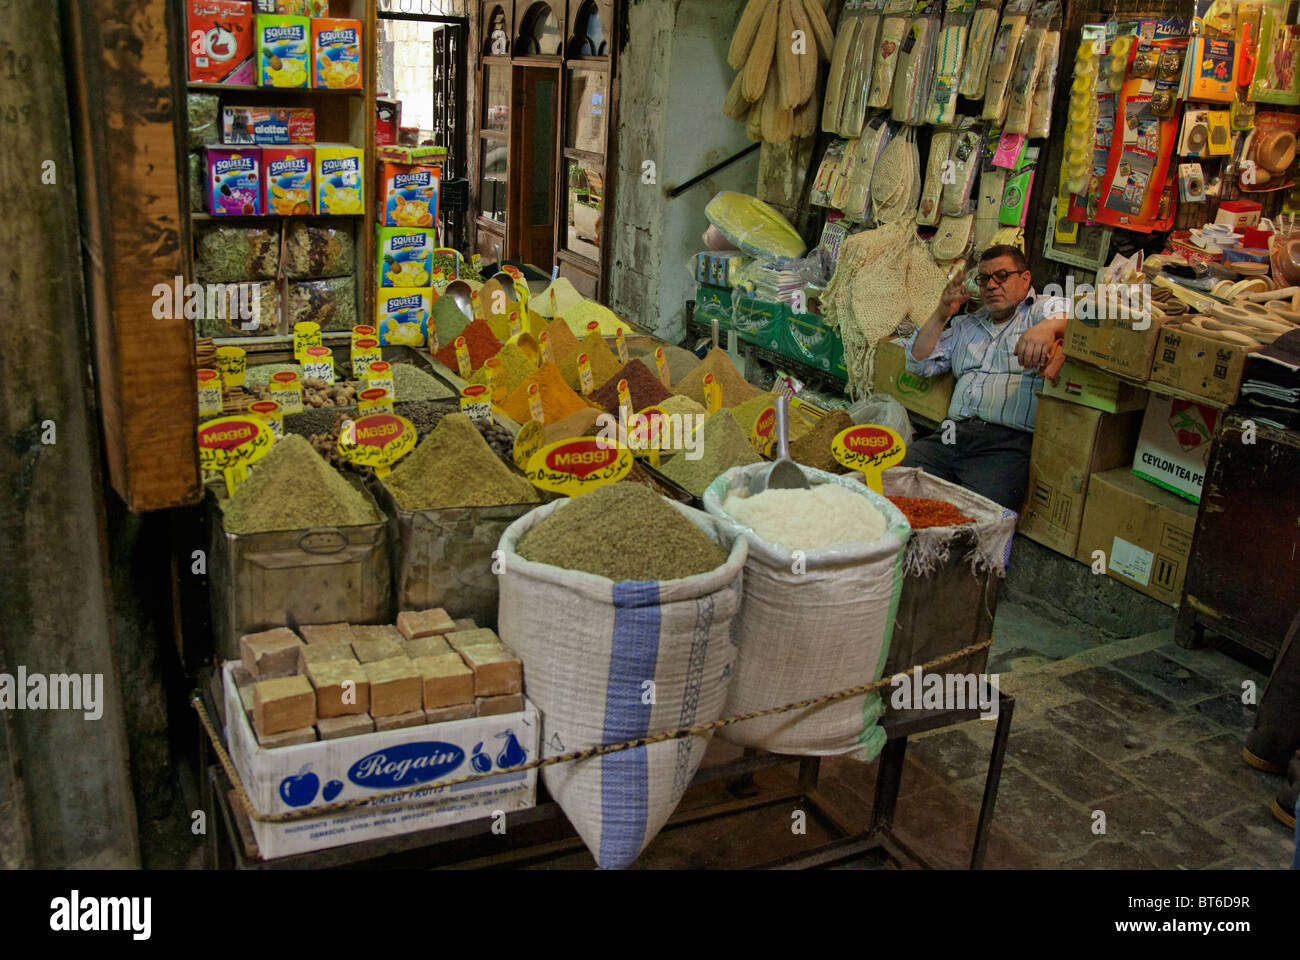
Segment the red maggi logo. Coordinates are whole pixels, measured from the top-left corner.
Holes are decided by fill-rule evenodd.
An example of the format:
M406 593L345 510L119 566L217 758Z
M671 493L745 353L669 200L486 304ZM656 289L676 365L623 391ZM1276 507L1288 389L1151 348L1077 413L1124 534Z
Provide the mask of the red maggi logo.
M592 439L584 439L565 444L547 455L546 464L549 469L582 478L586 477L617 462L621 454L618 448L602 448L598 440Z

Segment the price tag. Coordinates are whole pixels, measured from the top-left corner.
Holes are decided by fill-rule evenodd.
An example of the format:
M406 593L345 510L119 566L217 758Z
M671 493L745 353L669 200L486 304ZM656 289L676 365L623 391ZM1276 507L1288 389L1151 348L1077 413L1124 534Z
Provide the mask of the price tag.
M481 273L482 258L480 254L476 253L472 257L472 263L475 273Z
M536 383L529 384L528 395L530 414L533 422L544 423L544 416L543 405L540 396L540 386Z
M619 379L617 386L617 394L620 411L624 408L631 409L631 402L629 385L626 379Z
M330 350L323 346L310 346L306 350L303 362L303 379L320 379L331 385L335 382L334 362Z
M665 387L671 387L669 370L664 349L659 346L654 354L658 376Z
M243 415L213 419L198 428L199 463L202 469L222 472L228 494L232 497L247 475L247 468L269 452L274 443L274 436L269 426L258 417Z
M587 333L600 333L600 322L592 320L586 326Z
M307 350L312 347L321 346L322 342L321 333L319 324L309 321L302 321L294 325L293 334L293 348L295 358L301 363L306 363Z
M463 379L468 379L473 373L470 354L465 336L458 336L455 341L455 347L459 372Z
M530 459L543 445L545 432L542 423L536 420L531 420L522 426L514 441L513 452L513 460L520 470L525 470Z
M373 386L361 391L358 395L358 407L362 415L384 413L391 414L395 413L393 397L387 389L382 387Z
M283 413L288 414L299 413L303 411L302 387L300 377L295 371L289 370L273 373L269 385L271 398L279 404Z
M238 347L228 346L218 348L216 352L216 362L226 388L238 388L244 384L247 365L245 350Z
M508 386L504 367L499 357L492 357L485 362L484 366L488 373L490 393L492 402L500 405L508 394Z
M584 396L588 395L594 390L594 376L592 372L589 359L587 353L581 353L577 359L581 391Z
M221 375L218 370L208 369L201 369L197 371L198 377L198 406L200 415L219 415L223 410L223 396Z
M435 355L439 352L441 348L436 329L436 324L430 321L427 326L427 334L428 350L431 355Z
M393 402L397 401L395 381L390 363L381 360L371 362L367 367L363 382L365 388L377 388L386 390Z
M417 438L416 430L410 420L388 413L366 415L356 420L345 423L338 444L338 452L350 462L358 465L373 467L377 476L382 477L389 473L393 465L414 448Z
M353 378L359 380L364 378L371 363L382 360L382 352L378 338L371 338L353 339L351 346L351 361Z
M722 398L720 385L716 383L714 375L710 373L705 375L703 383L706 402L706 406L707 412L711 415L715 413L721 408L722 402Z
M362 324L353 327L351 338L354 342L359 339L368 339L377 337L377 331L374 326Z
M659 467L663 440L670 423L669 414L659 406L652 406L642 411L631 419L629 430L629 447L636 453L645 457L653 467Z
M598 438L575 438L557 442L540 450L531 457L525 472L530 482L541 489L569 496L577 496L604 485L622 480L632 468L633 458L630 450Z
M511 338L517 338L523 331L523 325L519 308L517 307L510 311L509 319L510 325L510 334Z
M868 487L883 495L881 474L884 469L897 463L905 457L906 447L901 438L894 430L878 425L861 425L848 428L837 435L832 442L832 453L837 462L851 469L863 471Z
M617 353L621 363L625 364L629 362L628 350L627 349L623 330L620 326L616 331L616 343Z
M549 341L549 331L544 330L539 336L539 346L541 358L543 362L547 362L554 363L551 345Z
M461 412L465 414L476 423L489 423L492 419L490 392L488 387L480 384L473 384L462 389L460 400Z
M770 456L775 439L776 414L774 400L770 405L766 406L755 420L750 433L750 443L757 452L764 456Z
M271 429L274 436L277 440L283 437L283 414L280 404L274 401L257 401L249 405L250 411L260 417Z

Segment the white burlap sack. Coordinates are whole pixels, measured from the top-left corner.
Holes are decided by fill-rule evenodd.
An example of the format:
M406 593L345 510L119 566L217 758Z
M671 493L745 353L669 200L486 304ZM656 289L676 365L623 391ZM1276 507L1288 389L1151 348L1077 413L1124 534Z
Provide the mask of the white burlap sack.
M812 484L835 483L866 497L886 516L887 532L874 543L805 551L799 559L790 550L760 539L752 529L737 524L721 508L730 491L750 491L753 481L772 465L762 464L729 470L707 489L704 500L706 511L739 527L750 545L744 578L744 601L737 623L739 654L723 713L727 716L768 708L826 694L879 679L886 660L902 582L901 561L910 530L904 516L888 500L852 480L810 468L803 469ZM878 692L724 727L719 735L728 742L785 754L812 756L848 755L865 762L874 759L886 740L878 722L883 708Z
M720 718L736 650L731 624L741 601L741 579L747 553L746 543L733 528L691 508L672 504L730 552L726 564L707 574L661 582L620 581L528 561L517 555L517 545L527 531L570 501L563 500L537 508L511 525L499 541L505 566L500 585L499 635L523 659L526 693L541 713L541 757L550 756L712 721ZM668 820L701 763L709 737L698 735L542 769L544 783L603 869L630 866Z
M1017 520L1015 513L988 499L961 486L930 475L915 467L894 467L882 472L882 485L886 496L943 500L975 520L975 524L959 527L936 527L913 531L905 556L904 571L907 576L920 577L928 576L947 563L954 548L965 552L961 558L969 564L973 576L992 569L1000 578L1005 576ZM973 539L957 535L959 531L973 531Z

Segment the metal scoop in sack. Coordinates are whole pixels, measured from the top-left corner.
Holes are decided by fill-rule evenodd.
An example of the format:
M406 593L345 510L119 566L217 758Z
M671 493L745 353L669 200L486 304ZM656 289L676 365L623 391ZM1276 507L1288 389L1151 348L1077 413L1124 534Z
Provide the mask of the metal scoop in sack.
M464 280L454 280L448 284L443 294L453 301L470 322L474 320L474 314L472 302L472 290Z
M757 494L769 489L810 489L810 483L801 468L790 459L788 437L788 398L784 395L778 395L776 399L776 430L779 443L779 458L765 474L761 476L752 490L752 494Z

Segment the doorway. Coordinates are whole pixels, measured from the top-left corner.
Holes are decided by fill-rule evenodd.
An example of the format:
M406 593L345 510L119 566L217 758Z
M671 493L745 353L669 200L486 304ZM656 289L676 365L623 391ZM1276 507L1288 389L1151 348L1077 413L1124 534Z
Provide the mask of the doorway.
M556 198L557 145L558 141L560 70L558 66L515 66L512 72L512 101L510 143L510 168L507 248L513 257L543 269L553 266L557 217Z

